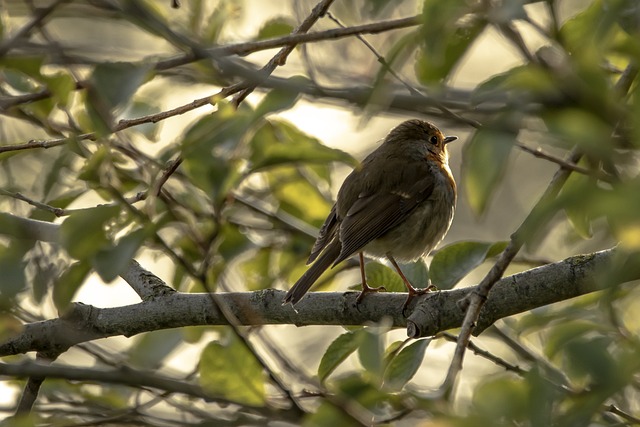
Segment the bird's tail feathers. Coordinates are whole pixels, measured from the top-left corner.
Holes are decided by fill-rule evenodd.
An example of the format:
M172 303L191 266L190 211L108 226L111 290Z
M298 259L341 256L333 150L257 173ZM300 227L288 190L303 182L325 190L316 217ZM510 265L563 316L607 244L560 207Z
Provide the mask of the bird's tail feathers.
M326 248L309 268L296 282L283 299L283 304L291 303L293 306L302 299L302 298L325 270L331 266L340 253L340 243L335 241L329 244L327 248Z

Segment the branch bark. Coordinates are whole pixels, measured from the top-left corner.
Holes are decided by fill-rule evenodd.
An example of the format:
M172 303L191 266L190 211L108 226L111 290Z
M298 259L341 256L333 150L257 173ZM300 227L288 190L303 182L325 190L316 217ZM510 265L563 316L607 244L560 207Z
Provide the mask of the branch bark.
M317 325L360 325L389 319L393 327L407 327L410 337L428 336L462 325L465 313L459 306L460 301L478 289L473 287L431 293L417 299L409 318L403 317L401 307L407 296L402 293L381 293L368 296L356 307L357 292L318 292L309 294L297 306L297 311L290 307L280 305L285 292L271 289L254 292L220 293L216 295L218 301L236 318L239 325L294 324L298 326ZM77 303L72 306L69 312L60 318L27 324L19 334L0 344L0 357L34 351L64 351L73 345L106 337L122 335L128 337L144 332L186 326L227 324L226 316L213 305L210 294L175 293L163 293L134 305L111 308L99 308ZM501 318L599 290L591 278L610 262L615 253L613 248L593 254L575 256L556 263L533 269L504 278L496 283L488 300L482 310L474 332L478 334ZM146 277L151 273L139 269Z

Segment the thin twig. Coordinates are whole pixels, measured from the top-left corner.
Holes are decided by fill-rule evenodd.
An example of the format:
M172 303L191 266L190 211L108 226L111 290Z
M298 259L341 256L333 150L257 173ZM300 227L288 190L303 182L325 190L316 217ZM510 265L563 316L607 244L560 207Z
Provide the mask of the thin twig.
M0 46L0 57L4 56L8 52L15 46L15 44L28 35L34 28L38 26L52 13L63 3L69 0L57 0L50 5L44 8L37 9L32 19L19 30L10 38L4 41Z
M246 87L237 94L232 102L236 107L264 80L279 66L285 65L288 56L296 46L296 42L290 42L290 44L284 46L259 72L259 80ZM293 30L292 34L295 35L306 33L315 23L319 19L324 15L334 0L322 0L315 6L309 15L297 28Z
M484 358L501 367L508 371L513 372L521 376L525 375L528 372L521 368L517 365L512 364L501 358L493 354L488 351L483 349L476 345L473 341L469 340L467 347L477 355ZM439 335L448 341L456 343L458 342L458 336L447 332L445 332Z

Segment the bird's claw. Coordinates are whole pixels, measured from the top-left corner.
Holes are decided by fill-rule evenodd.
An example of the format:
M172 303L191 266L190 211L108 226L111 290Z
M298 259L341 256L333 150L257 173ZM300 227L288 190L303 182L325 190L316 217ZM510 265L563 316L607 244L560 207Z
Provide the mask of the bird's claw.
M362 290L358 296L356 300L356 305L359 305L366 294L369 293L381 292L382 291L386 292L386 288L383 286L376 287L374 288L370 287L366 284L363 284L363 286Z
M417 296L424 295L430 292L437 290L437 286L431 284L425 288L420 288L408 287L408 295L406 300L402 307L402 312L404 317L408 317L406 313L406 309L407 309L411 301Z

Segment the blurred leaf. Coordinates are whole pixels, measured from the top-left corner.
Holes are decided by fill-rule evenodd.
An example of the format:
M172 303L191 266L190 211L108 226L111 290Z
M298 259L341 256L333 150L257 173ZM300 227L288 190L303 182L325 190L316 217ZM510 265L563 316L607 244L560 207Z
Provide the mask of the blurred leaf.
M115 117L131 99L141 85L148 79L151 68L150 64L116 63L103 62L97 65L94 69L88 83L87 100L87 110L94 126L99 133L108 132L113 125Z
M282 16L270 19L263 24L259 31L257 36L257 40L269 39L288 35L293 31L294 26L293 22L290 17Z
M316 139L306 135L293 126L284 122L270 121L261 126L255 134L250 143L252 151L250 158L252 172L269 167L302 162L323 163L334 161L355 165L354 159L345 152L327 147L322 144Z
M20 292L26 288L26 280L25 273L26 263L23 259L26 247L22 247L19 243L13 242L8 246L0 245L0 271L2 275L0 287L0 304L4 305L7 299L12 299Z
M542 116L551 133L570 146L576 145L588 155L595 159L610 160L613 154L614 144L610 143L613 132L612 127L593 114L583 109L573 108L565 108L565 109L549 111Z
M63 72L57 72L57 73L43 77L47 85L48 90L50 91L56 103L63 107L68 106L69 97L76 87L76 83L71 75Z
M111 171L112 167L112 163L111 152L107 146L100 146L91 156L82 168L82 169L78 175L78 179L100 186L103 181L103 176L105 176L107 171Z
M578 198L588 198L596 195L597 193L590 191L595 189L596 184L595 179L578 173L572 173L567 180L562 189L562 196L567 196L567 202L564 209L568 219L574 230L582 239L588 239L592 237L591 216L589 211L581 201L576 200L576 203L571 203L568 199L572 199L571 194Z
M256 118L263 118L269 114L289 109L296 103L300 96L298 91L286 89L271 89L261 101L256 108L254 112ZM287 80L290 82L295 84L294 80L299 80L294 77Z
M387 368L390 362L397 354L401 347L405 345L405 341L393 341L385 350L384 359L384 363Z
M315 225L319 227L324 221L331 208L331 204L313 183L308 180L296 167L290 166L288 167L282 167L270 170L264 174L268 181L272 192L272 196L276 198L277 204L277 209L285 212L297 218L302 221Z
M385 265L375 261L369 260L365 262L365 273L368 285L374 287L384 286L387 292L406 292L406 288L402 280L395 270Z
M229 343L223 344L217 341L210 342L201 353L199 368L199 376L202 387L210 393L223 396L240 404L255 406L262 406L265 402L265 387L263 370L253 354L236 338L232 336Z
M304 427L334 427L338 426L345 427L358 427L363 425L348 414L341 408L327 400L322 400L320 406L314 411L305 416L301 425Z
M588 7L581 12L565 22L560 29L560 37L568 51L572 54L577 55L591 54L591 51L603 49L607 44L611 42L612 29L625 6L626 1L619 1L598 0L590 2Z
M421 29L423 36L424 46L419 52L415 66L416 75L421 83L428 84L445 80L450 77L451 71L464 55L487 25L486 21L475 14L466 15L471 12L468 2L461 0L455 0L444 2L436 0L426 0L423 4L423 15L424 23ZM461 19L464 15L466 19Z
M150 370L154 370L163 365L165 360L182 342L183 335L181 329L173 329L159 330L145 333L138 338L133 346L128 351L128 361L136 367Z
M253 246L252 242L248 239L246 235L239 230L238 226L231 224L224 224L220 229L218 235L218 240L220 243L216 251L228 261L241 254L246 252L247 249Z
M237 3L239 2L227 0L216 2L213 11L208 16L199 12L198 8L193 10L194 16L191 18L194 20L202 21L203 28L201 32L202 38L206 43L211 45L219 43L220 34L222 33L226 26L233 23L233 18L239 15L243 7Z
M38 262L35 267L35 274L32 283L32 292L33 298L36 303L41 303L49 290L53 288L55 281L60 274L59 267L52 263L49 263L43 266ZM47 261L42 260L42 264Z
M134 100L130 105L126 113L127 117L132 117L136 118L158 113L162 110L159 105L151 100ZM151 142L156 142L161 129L162 128L155 123L145 123L138 125L131 129L141 134Z
M41 71L44 61L44 57L36 56L9 56L5 55L0 58L0 69L5 70L13 70L38 80L42 77ZM33 89L33 86L24 81L21 83L10 79L9 82L15 88L22 91L27 91ZM7 74L7 76L11 76L18 77L18 74Z
M493 375L475 388L472 399L473 408L489 420L494 420L503 419L520 424L528 413L529 395L527 384L523 380L504 375Z
M24 329L22 322L11 314L2 312L4 313L0 313L0 342L5 342L14 337L18 336Z
M245 288L250 291L254 291L268 288L273 285L274 278L271 272L271 258L274 250L271 248L259 248L251 257L245 260L238 266L244 280Z
M622 2L621 7L617 14L617 21L621 28L622 28L630 35L636 37L640 31L640 3L634 0L626 0Z
M91 270L90 266L87 262L81 261L70 265L54 283L53 292L53 301L59 312L64 312L67 308L77 291L84 282Z
M92 265L105 283L109 283L115 279L128 268L130 262L144 242L149 233L148 229L140 228L129 233L121 238L116 245L106 247L99 250L92 259Z
M330 374L358 348L359 344L358 334L355 332L347 332L337 337L329 346L323 355L318 368L318 378L323 383Z
M187 175L190 181L196 185L212 198L216 206L223 202L231 189L235 188L244 176L242 172L244 161L236 157L234 153L251 125L253 112L244 106L234 113L230 111L224 103L220 103L218 112L202 117L188 129L182 143L182 153L184 160L182 169Z
M397 0L365 0L364 5L362 8L365 16L373 18L379 16L382 11L390 4L397 5Z
M358 351L359 360L367 375L371 377L375 383L381 381L384 368L384 353L383 344L384 332L386 332L386 328L376 327L366 327L360 333L360 337Z
M573 320L573 321L557 324L554 328L550 330L545 344L544 351L547 356L552 358L562 351L571 340L577 339L586 334L590 334L597 331L605 332L605 325L598 325L592 321L582 320Z
M120 212L120 206L97 206L97 207L85 209L72 213L62 224L60 228L61 240L61 244L73 258L80 259L86 259L93 256L101 249L108 246L110 242L106 235L105 228L105 224L116 217Z
M384 373L384 388L391 391L400 391L413 377L421 366L426 349L431 340L429 339L421 339L404 348L391 360Z
M506 131L483 128L476 131L469 143L463 148L463 183L469 203L475 214L480 215L485 211L491 196L504 173L508 163L508 158L515 140L516 135Z
M506 242L491 243L466 241L464 242L457 242L446 246L438 251L434 256L431 263L430 270L432 281L439 289L450 289L475 268L480 265L488 258L490 253L498 253L505 248Z
M602 336L589 337L587 334L567 342L563 349L567 357L566 369L569 374L575 377L587 377L590 381L604 388L613 381L616 381L616 364L608 349L612 343L609 338Z

